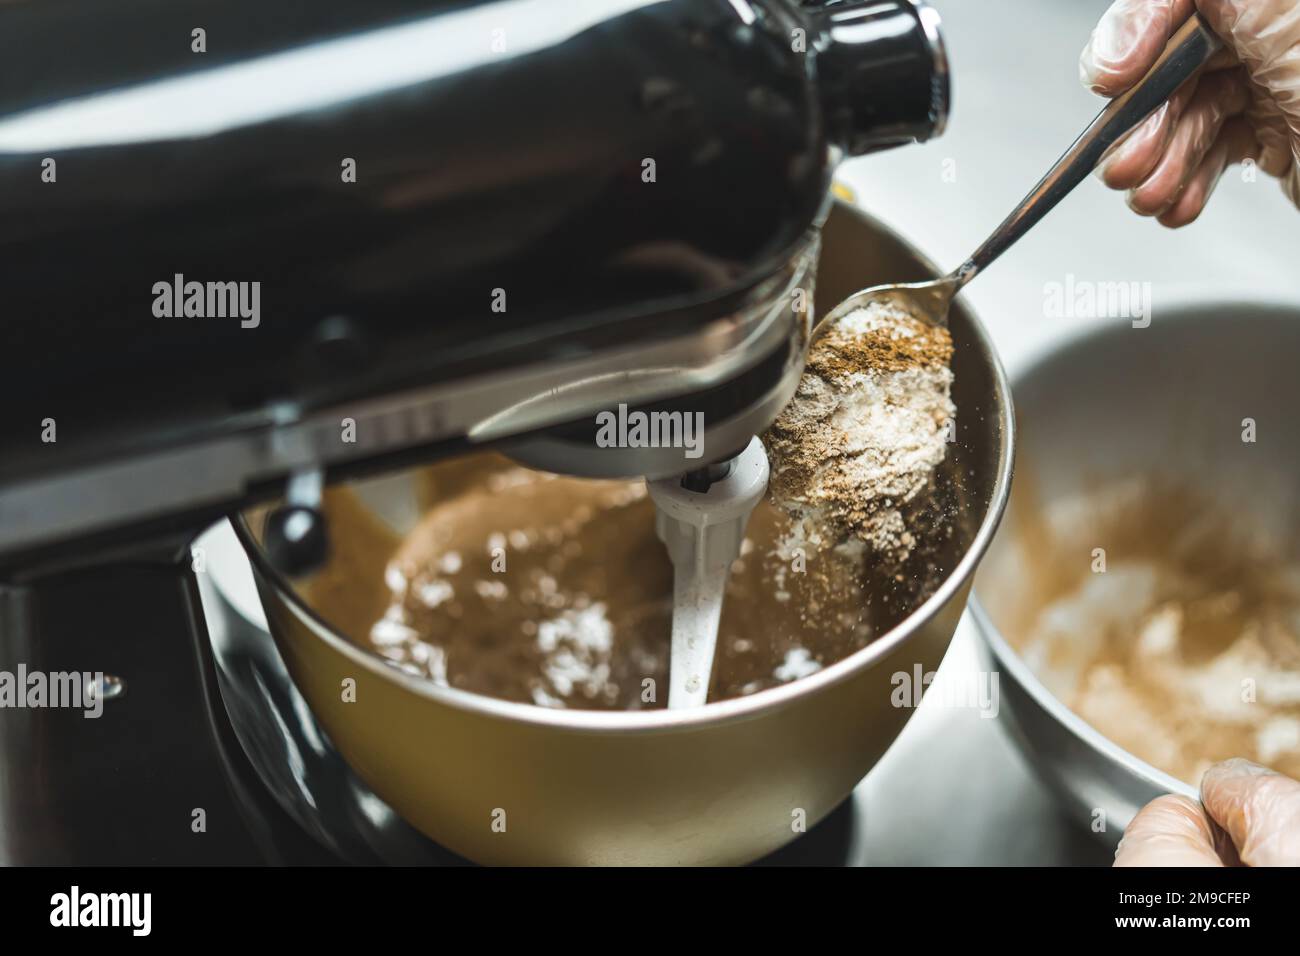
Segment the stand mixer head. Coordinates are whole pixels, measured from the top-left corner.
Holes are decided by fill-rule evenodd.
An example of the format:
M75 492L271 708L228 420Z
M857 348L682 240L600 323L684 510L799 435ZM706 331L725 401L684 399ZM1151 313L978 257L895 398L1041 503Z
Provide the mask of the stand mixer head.
M321 482L499 442L519 460L572 475L662 477L702 466L679 449L596 447L592 416L618 405L703 415L705 462L733 457L774 418L798 382L809 319L790 302L811 292L817 238L836 158L930 137L944 124L948 78L932 10L907 0L831 4L644 2L440 5L392 0L374 5L330 3L282 16L268 34L240 30L240 4L213 6L207 32L223 40L206 61L183 43L149 50L147 71L94 48L29 70L21 48L7 65L25 96L0 112L0 250L9 264L8 319L0 329L7 414L0 439L0 566L21 573L88 562L135 541L187 534L214 517L288 486L291 507L311 512ZM38 3L0 8L0 29L14 37L58 27ZM237 283L261 284L257 319L204 310ZM143 0L129 15L189 37L193 12ZM297 519L281 550L292 565L325 539ZM87 28L133 36L129 23L87 1L78 12ZM365 83L332 82L366 62ZM46 158L55 162L56 181L38 176Z

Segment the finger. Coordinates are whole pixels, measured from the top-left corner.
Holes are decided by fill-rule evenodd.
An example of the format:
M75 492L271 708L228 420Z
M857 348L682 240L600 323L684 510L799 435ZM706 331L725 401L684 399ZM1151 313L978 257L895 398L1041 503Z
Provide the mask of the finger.
M1261 147L1250 124L1242 118L1234 118L1227 123L1217 142L1184 187L1176 200L1157 220L1168 228L1179 228L1197 220L1227 167L1233 164L1258 157Z
M1222 866L1223 862L1215 849L1215 836L1213 826L1198 803L1186 796L1165 795L1150 802L1134 818L1125 831L1116 852L1114 866Z
M1297 164L1288 171L1283 178L1282 183L1284 191L1290 200L1300 209L1300 164Z
M1201 164L1218 138L1226 121L1244 111L1250 100L1248 84L1242 71L1209 74L1201 78L1196 91L1180 118L1168 145L1148 177L1129 193L1129 206L1141 215L1157 216L1168 210L1176 200L1185 185Z
M1293 63L1296 46L1300 41L1300 7L1292 0L1275 0L1271 2L1243 0L1197 0L1196 6L1207 24L1221 37L1239 60L1262 72L1270 73L1284 82L1288 64Z
M1177 90L1168 101L1116 145L1100 163L1096 173L1107 186L1113 189L1130 189L1142 183L1151 173L1168 146L1180 119L1194 95L1198 85L1198 81L1194 78Z
M1252 866L1300 866L1300 782L1248 761L1237 758L1216 765L1206 772L1201 783L1201 798L1206 810L1231 837L1243 862Z
M1117 0L1102 17L1081 54L1079 68L1082 82L1095 92L1112 97L1127 89L1149 70L1163 50L1170 36L1190 16L1194 5L1193 0Z

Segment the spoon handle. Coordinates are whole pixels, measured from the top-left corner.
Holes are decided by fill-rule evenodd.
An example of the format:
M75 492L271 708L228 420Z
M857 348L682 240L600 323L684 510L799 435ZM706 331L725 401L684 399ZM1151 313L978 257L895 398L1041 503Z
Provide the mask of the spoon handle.
M1171 38L1161 56L1141 80L1106 106L1044 177L954 275L958 289L992 262L1041 219L1094 170L1109 148L1155 111L1223 46L1222 41L1198 14L1194 14Z

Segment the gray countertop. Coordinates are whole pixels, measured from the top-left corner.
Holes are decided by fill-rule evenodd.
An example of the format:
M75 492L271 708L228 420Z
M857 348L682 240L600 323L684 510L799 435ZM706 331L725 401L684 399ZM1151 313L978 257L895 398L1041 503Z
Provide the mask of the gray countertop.
M1102 104L1077 81L1077 57L1106 4L1104 0L930 0L942 15L953 76L954 107L948 132L937 141L847 163L839 178L856 192L860 205L888 222L946 269L962 262L1075 138ZM1073 276L1089 282L1151 282L1152 321L1188 302L1276 301L1300 305L1300 219L1275 182L1262 175L1253 183L1229 169L1204 216L1189 228L1172 232L1129 211L1122 197L1090 179L965 293L990 331L1012 378L1020 368L1098 319L1049 317L1044 305L1047 285ZM1016 749L1001 719L986 719L976 710L943 708L939 699L927 698L894 746L855 792L850 862L860 864L1106 864L1112 851L1088 831L1086 821L1068 820ZM978 670L974 628L966 615L940 673Z

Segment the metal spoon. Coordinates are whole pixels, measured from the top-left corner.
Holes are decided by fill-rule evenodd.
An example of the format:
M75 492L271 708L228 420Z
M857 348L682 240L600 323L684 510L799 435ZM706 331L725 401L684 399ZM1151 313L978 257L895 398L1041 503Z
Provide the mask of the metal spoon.
M890 301L909 313L944 326L952 299L971 280L1037 223L1095 169L1110 148L1157 109L1222 47L1222 41L1196 13L1171 38L1161 56L1140 81L1105 107L1056 164L964 264L941 279L918 283L881 285L856 292L833 310L818 325L819 331L873 301Z

